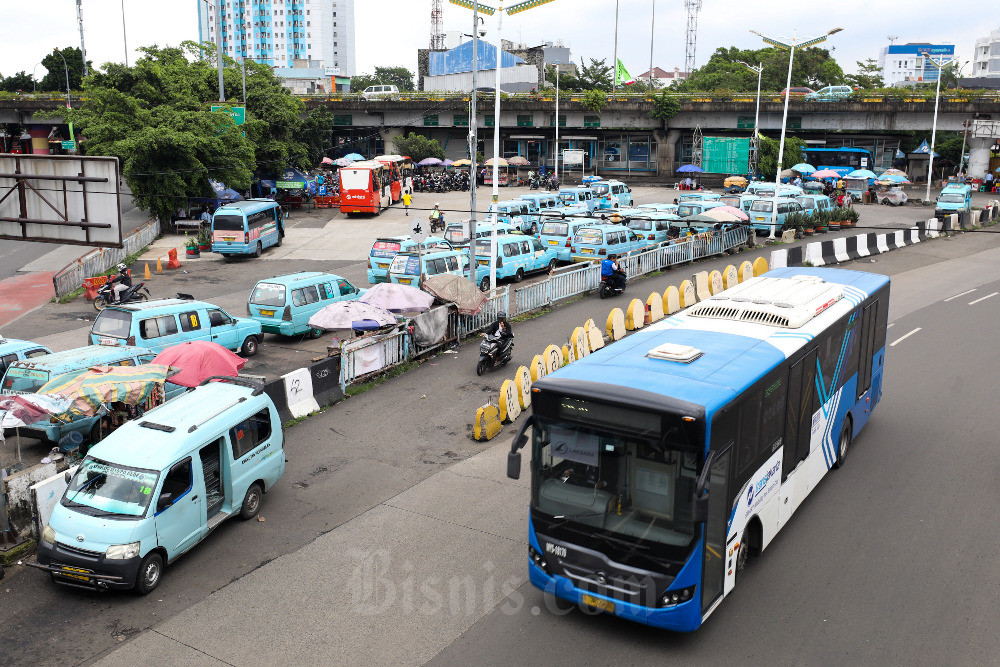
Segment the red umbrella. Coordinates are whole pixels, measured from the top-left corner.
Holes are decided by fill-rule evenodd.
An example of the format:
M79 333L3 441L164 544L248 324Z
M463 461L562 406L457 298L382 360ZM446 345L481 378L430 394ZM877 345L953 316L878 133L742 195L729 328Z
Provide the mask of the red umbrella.
M182 343L168 347L156 356L152 363L170 366L176 369L181 369L179 373L170 378L170 382L187 387L195 387L208 377L221 375L235 377L245 364L246 360L220 345L211 341L196 340Z

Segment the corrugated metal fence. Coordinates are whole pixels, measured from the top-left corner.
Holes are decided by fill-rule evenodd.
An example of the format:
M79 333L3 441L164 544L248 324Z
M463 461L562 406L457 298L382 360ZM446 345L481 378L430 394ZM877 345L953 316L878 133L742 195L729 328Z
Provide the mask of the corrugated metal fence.
M454 315L449 324L449 341L454 333L459 341L495 322L497 313L502 311L513 317L545 307L559 301L597 288L600 283L600 264L589 263L556 272L544 280L516 289L503 286L494 291L476 315ZM698 258L721 254L746 244L748 237L748 227L741 226L723 233L711 232L684 239L669 245L638 253L622 259L623 267L630 279L676 265L688 263ZM342 342L341 385L345 388L360 378L435 350L438 346L416 352L413 348L409 334L405 330L381 336L375 335Z
M123 248L101 248L93 250L61 270L52 278L56 297L62 297L82 287L84 279L99 275L121 262L128 256L136 253L153 242L160 234L160 221L150 221L125 237L123 243Z

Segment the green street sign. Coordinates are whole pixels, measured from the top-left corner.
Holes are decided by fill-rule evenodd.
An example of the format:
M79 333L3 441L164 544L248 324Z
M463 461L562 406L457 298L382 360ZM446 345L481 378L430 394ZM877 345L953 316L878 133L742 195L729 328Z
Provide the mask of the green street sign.
M227 113L232 117L236 125L241 125L245 123L245 107L234 107L212 106L210 111L219 111Z
M63 149L68 150L72 150L76 149L76 142L73 140L64 140L61 145Z
M301 181L276 181L276 187L278 188L290 190L295 189L302 189L305 187L305 183Z
M755 125L754 117L744 116L739 116L737 122L737 129L754 129Z

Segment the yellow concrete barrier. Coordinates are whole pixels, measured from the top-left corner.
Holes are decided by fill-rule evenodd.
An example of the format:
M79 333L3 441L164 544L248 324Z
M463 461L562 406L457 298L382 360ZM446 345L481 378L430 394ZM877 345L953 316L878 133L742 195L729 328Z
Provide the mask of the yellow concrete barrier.
M723 278L723 284L725 289L730 289L739 283L737 269L732 265L728 265L723 272L722 276Z
M612 342L619 340L625 336L625 316L623 311L619 308L614 308L609 314L606 325L606 330Z
M499 412L497 407L493 405L486 405L477 409L474 427L474 438L478 441L487 441L497 436L502 431L502 425L499 416Z
M555 345L550 345L544 350L543 359L545 367L545 374L547 375L553 373L564 365L563 354L561 348Z
M762 257L758 257L753 263L753 274L755 277L761 275L765 273L769 270L768 263L766 259Z
M687 308L694 305L697 301L695 293L695 289L693 283L689 280L683 280L679 288L680 302L681 308Z
M532 381L530 373L527 367L522 366L517 369L515 377L515 381L518 391L519 404L522 410L527 409L531 403L531 387Z
M710 292L713 295L721 293L724 289L722 272L714 270L709 273L708 279Z
M604 335L591 318L584 324L584 329L586 330L588 339L588 347L592 352L600 349L604 347Z
M649 317L650 323L658 321L664 317L664 309L663 298L658 292L652 292L646 300L646 307Z
M709 284L709 275L707 271L702 271L694 274L693 279L695 292L695 296L698 302L702 301L710 297L711 295Z
M738 279L741 283L753 277L753 269L752 264L748 261L744 261L740 266Z
M579 359L589 355L590 351L587 333L584 327L576 327L572 334L572 343L575 349L576 358Z
M632 331L642 328L644 324L645 311L643 302L638 299L633 299L628 306L625 315L625 329Z
M531 382L534 382L545 376L546 370L543 355L535 355L529 365L529 369Z
M518 395L518 390L516 384L509 379L505 379L501 387L499 399L499 415L501 422L508 423L514 421L520 414L521 410Z
M679 290L674 286L670 286L664 291L663 300L663 309L666 315L671 315L681 310Z

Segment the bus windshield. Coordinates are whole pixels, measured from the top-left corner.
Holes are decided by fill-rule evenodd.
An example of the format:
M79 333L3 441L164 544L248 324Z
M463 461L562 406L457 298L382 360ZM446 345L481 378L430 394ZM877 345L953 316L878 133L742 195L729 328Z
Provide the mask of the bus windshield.
M660 429L660 415L602 405L602 413L622 411L632 435L618 429L560 419L540 419L534 429L532 507L538 531L553 538L564 539L604 553L615 562L634 567L669 573L681 565L698 537L692 517L692 495L698 471L698 455L678 428L663 439L650 434ZM634 431L644 430L643 421L656 422L647 426L647 436Z

